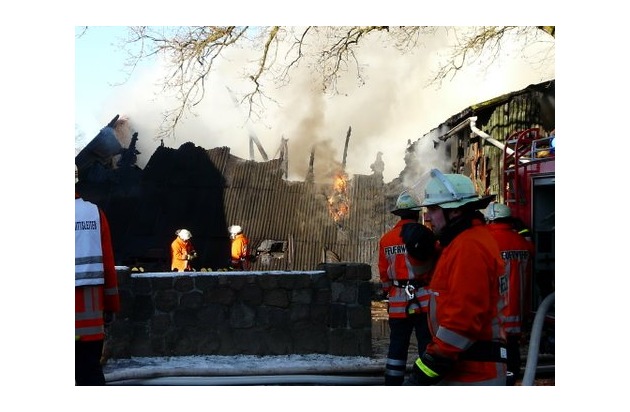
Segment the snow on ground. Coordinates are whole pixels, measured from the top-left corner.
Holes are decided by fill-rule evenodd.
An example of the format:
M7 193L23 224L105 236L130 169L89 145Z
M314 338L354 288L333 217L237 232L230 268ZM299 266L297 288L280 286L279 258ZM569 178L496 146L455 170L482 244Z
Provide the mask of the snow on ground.
M172 376L218 376L311 373L335 373L354 372L361 373L376 372L384 368L384 360L379 358L339 356L316 354L299 355L260 356L248 355L226 356L211 355L203 356L151 357L133 357L129 359L110 359L103 369L107 380L129 379L141 376L147 377Z

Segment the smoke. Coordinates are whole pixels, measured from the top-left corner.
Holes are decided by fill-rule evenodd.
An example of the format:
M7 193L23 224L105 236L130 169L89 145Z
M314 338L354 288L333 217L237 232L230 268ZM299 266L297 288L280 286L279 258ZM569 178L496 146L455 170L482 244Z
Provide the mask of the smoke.
M312 69L312 62L304 61L291 72L290 82L281 87L266 82L264 92L273 100L266 103L259 119L247 120L247 107L236 107L226 87L232 88L238 96L244 90L243 67L251 63L256 55L253 50L235 50L219 66L207 86L206 98L180 123L175 135L161 142L157 137L165 109L177 107L177 99L159 88L158 83L164 74L162 66L137 74L134 81L116 89L102 109L103 127L116 113L126 116L131 131L138 131L138 166L143 167L159 144L176 148L189 141L207 149L227 146L235 156L250 160L249 134L254 133L271 159L277 151L283 137L288 139L288 180L303 180L307 174L311 150L315 150L314 169L316 182L332 177L341 166L347 130L352 127L345 170L349 174L372 174L370 167L381 151L384 164L383 179L388 182L399 176L405 165L405 158L418 166L405 185L413 184L415 178L433 167L443 167L433 161L438 158L430 138L421 138L448 118L473 104L555 77L555 60L552 55L548 65L534 67L528 57L516 52L523 47L515 41L513 48L487 70L480 64L472 65L441 86L429 88L427 84L438 64L444 62L446 48L455 38L444 31L439 31L413 52L402 53L376 36L366 38L357 55L366 84L358 84L356 70L351 67L338 79L338 94L326 94L322 91L321 74ZM254 145L254 159L260 161L262 157Z

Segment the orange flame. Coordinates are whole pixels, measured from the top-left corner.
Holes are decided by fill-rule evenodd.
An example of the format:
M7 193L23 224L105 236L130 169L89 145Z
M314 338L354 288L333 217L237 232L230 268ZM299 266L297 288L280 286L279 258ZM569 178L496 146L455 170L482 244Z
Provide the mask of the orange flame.
M337 222L348 214L349 210L349 201L347 193L347 182L348 176L343 172L338 172L335 176L333 180L332 192L331 196L327 199L328 203L329 213L336 223Z

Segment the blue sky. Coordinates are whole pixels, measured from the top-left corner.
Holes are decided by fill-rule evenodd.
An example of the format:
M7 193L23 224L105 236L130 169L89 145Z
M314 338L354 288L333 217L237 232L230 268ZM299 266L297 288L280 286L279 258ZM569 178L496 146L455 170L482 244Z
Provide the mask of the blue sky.
M96 135L100 129L106 125L117 113L113 113L110 117L104 117L101 109L107 99L120 88L120 84L130 79L125 67L126 52L122 50L120 43L126 36L127 26L90 26L81 37L75 38L75 122L83 133L88 141ZM77 26L75 30L75 36L84 32L83 26Z

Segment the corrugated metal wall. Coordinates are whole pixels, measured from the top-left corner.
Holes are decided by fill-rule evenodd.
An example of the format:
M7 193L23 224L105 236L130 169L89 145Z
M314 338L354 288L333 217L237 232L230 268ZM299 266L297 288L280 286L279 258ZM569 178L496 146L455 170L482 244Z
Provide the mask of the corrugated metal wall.
M263 240L285 241L290 246L282 259L273 259L266 265L259 261L251 266L251 270L314 270L317 264L325 260L324 250L331 250L343 261L376 265L378 240L383 232L384 218L383 180L380 175L356 175L349 180L347 185L349 206L348 214L337 222L330 213L327 200L332 192L333 182L318 183L300 182L289 182L282 179L281 159L264 162L248 161L231 156L223 149L208 150L208 155L218 170L222 171L225 180L224 197L224 211L227 223L241 225L253 248L258 247Z

